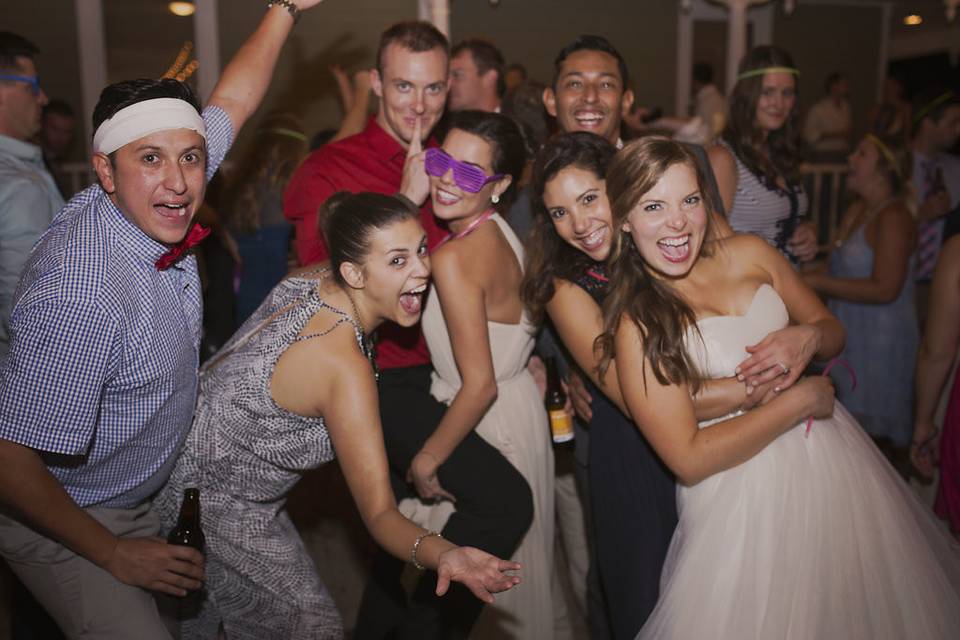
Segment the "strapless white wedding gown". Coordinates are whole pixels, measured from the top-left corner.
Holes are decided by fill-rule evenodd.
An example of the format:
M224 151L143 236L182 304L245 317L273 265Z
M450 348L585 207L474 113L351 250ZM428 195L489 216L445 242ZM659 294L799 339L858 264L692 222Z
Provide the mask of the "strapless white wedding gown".
M837 402L833 418L815 421L808 436L804 424L797 425L744 464L714 475L692 487L678 486L679 521L662 574L660 600L637 639L823 640L932 639L960 638L960 548L944 531L927 508L922 506L845 408ZM705 378L727 377L746 356L744 347L789 324L787 310L773 286L760 286L746 315L709 317L698 322L702 343L692 328L688 334L688 346Z

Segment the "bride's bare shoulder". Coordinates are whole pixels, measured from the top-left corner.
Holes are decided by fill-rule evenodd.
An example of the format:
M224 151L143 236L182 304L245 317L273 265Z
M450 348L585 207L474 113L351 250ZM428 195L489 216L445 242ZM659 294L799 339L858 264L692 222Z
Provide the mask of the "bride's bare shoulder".
M766 261L775 257L783 259L780 253L761 237L753 234L736 234L731 236L714 241L715 253L735 263L746 262Z
M735 233L735 234L715 240L714 245L722 249L729 251L756 251L760 250L764 247L770 248L770 245L760 237L754 234L746 233Z
M756 277L760 276L763 281L770 280L768 274L779 269L782 263L789 267L784 257L773 247L762 238L752 234L738 234L718 240L714 244L714 254L719 266L728 272Z

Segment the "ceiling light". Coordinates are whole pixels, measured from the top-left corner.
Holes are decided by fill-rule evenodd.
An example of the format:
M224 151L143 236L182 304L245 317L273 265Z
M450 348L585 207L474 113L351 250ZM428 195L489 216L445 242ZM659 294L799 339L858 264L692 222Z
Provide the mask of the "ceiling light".
M904 17L903 20L903 24L909 26L916 26L921 24L923 20L921 16L916 14L912 14Z
M174 14L178 16L189 16L193 15L195 11L195 7L193 2L185 1L175 1L169 3L168 6L169 10Z

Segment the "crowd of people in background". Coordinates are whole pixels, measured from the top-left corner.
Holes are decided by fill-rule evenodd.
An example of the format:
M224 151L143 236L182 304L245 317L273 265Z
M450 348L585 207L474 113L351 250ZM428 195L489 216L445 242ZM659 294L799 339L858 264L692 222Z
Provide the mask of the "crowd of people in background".
M281 108L261 115L242 158L226 155L241 128L257 112L296 19L323 0L276 0L225 69L205 107L186 83L170 79L125 81L105 87L93 115L95 184L75 193L62 167L73 146L78 116L66 101L48 99L39 80L39 51L25 35L0 31L0 553L17 578L13 638L342 638L495 639L593 638L949 638L960 626L960 377L950 378L960 347L960 88L946 84L910 88L892 76L870 114L851 108L851 78L831 72L822 98L800 114L801 67L779 46L754 46L741 61L730 94L723 96L707 63L694 64L690 113L673 116L639 103L627 61L608 38L592 34L557 43L552 77L536 80L483 37L452 43L428 22L400 22L383 30L371 69L331 67L344 115L338 128L312 133L297 114ZM284 506L302 475L336 459L369 536L377 543L355 621L344 621ZM841 219L830 229L814 214L807 179L810 164L845 165ZM544 401L547 361L562 373L575 435L572 446L552 443ZM188 488L201 490L203 549L163 543ZM937 483L932 509L910 492L909 478Z

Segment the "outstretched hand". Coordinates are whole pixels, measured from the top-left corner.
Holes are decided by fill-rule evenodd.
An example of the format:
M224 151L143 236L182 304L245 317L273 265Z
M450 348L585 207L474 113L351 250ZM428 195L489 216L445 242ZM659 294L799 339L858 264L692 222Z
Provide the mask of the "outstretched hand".
M456 547L440 554L437 571L438 575L436 593L440 597L447 592L451 581L463 584L479 599L488 604L495 602L492 594L510 589L521 582L521 577L505 572L521 570L520 563L500 559L479 549L471 547Z
M739 364L735 371L738 379L745 382L750 387L760 387L782 375L782 382L775 387L778 392L784 390L794 384L819 349L820 331L815 325L795 325L770 333L759 343L746 347L746 351L751 355Z
M409 145L404 165L401 185L399 193L406 197L417 206L421 206L426 200L429 195L430 186L428 177L425 170L425 153L422 147L422 117L416 117L413 135Z

